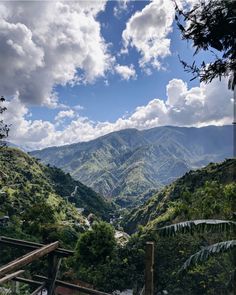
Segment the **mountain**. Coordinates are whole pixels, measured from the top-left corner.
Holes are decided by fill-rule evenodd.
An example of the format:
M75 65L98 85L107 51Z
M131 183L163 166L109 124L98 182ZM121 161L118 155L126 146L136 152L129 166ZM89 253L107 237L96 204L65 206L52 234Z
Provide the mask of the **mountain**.
M66 236L69 240L76 236L76 232L83 231L87 226L86 216L90 213L95 214L99 219L109 220L109 215L113 209L112 205L106 200L95 192L78 181L75 181L69 174L65 174L62 170L43 165L27 154L17 149L8 147L0 149L0 221L5 218L11 223L7 230L12 229L12 233L5 233L13 236L20 235L34 237L40 240L48 239L53 236L59 237L62 236L62 241ZM1 234L5 230L0 226Z
M191 169L196 169L202 167L210 162L218 162L223 160L232 156L233 145L232 126L211 126L199 128L193 128L166 126L140 131L133 129L128 129L111 133L91 141L56 147L52 147L41 150L31 152L32 155L42 160L43 163L49 163L58 167L62 168L65 172L69 172L74 178L79 180L99 193L107 197L116 197L121 204L126 204L135 199L142 194L146 194L153 189L158 189L170 183Z
M164 224L180 222L180 221L192 219L219 218L231 218L232 211L231 207L232 201L236 194L236 159L228 159L221 163L212 163L201 169L194 171L187 172L184 176L180 178L160 191L153 194L149 200L141 206L135 208L123 219L122 224L125 229L128 233L133 233L138 230L139 226L145 226L147 230L160 227Z
M129 234L133 233L127 246L130 250L130 263L133 269L128 276L137 271L136 277L140 278L143 273L142 264L140 262L144 258L146 242L151 241L155 242L154 253L155 260L154 265L154 281L157 282L158 290L166 290L166 294L176 295L189 294L193 295L206 294L230 294L229 290L231 275L235 269L235 265L230 254L222 253L218 254L206 261L197 264L184 272L180 271L184 263L195 253L210 245L235 238L233 231L225 233L216 231L212 233L210 230L204 233L195 231L191 233L180 234L170 237L161 237L157 229L163 226L194 219L223 219L232 220L236 193L236 159L228 159L221 163L212 163L201 169L188 172L185 175L163 189L156 193L143 205L134 209L121 219L121 225ZM217 253L214 248L213 253ZM140 285L140 289L144 285Z

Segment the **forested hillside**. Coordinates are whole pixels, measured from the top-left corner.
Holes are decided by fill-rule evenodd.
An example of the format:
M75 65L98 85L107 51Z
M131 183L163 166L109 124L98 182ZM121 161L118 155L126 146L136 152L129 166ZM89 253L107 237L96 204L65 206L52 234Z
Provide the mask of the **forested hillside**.
M101 218L109 215L112 206L99 196L57 168L53 168L42 165L38 161L17 149L11 148L4 148L0 150L1 192L0 196L1 216L9 216L9 222L0 228L0 234L32 240L47 242L58 239L65 247L75 249L75 254L67 264L63 277L70 281L80 279L95 286L100 290L111 292L115 290L123 290L131 288L140 293L144 283L145 243L149 241L155 241L155 262L154 266L155 284L155 292L166 290L171 295L227 294L228 284L232 270L231 256L221 254L220 257L211 258L207 263L195 266L185 273L179 273L180 268L190 255L207 245L225 239L225 234L189 234L166 238L158 235L158 227L189 219L216 218L232 218L232 203L236 195L235 173L236 159L229 159L219 164L211 163L206 167L196 171L190 171L182 177L155 194L142 206L135 209L122 220L121 224L129 233L133 233L128 242L121 245L115 239L115 232L111 225L103 223L95 223L89 231L85 217L89 212L93 212ZM72 202L77 206L85 207L85 216L79 212Z
M183 264L191 255L209 245L227 239L235 239L234 234L215 233L211 234L211 232L190 234L180 234L175 237L160 237L157 230L163 226L183 221L197 219L227 219L232 220L233 215L232 206L236 199L236 159L230 159L218 164L212 163L200 170L188 172L182 177L159 192L153 195L153 197L142 206L135 209L122 221L124 228L130 233L134 233L128 243L127 248L133 251L130 263L135 265L136 271L141 267L142 256L144 260L144 254L142 250L145 246L145 241L155 241L155 263L154 267L155 281L155 286L159 291L163 290L167 290L168 294L179 295L187 294L196 295L202 294L221 295L229 294L231 286L234 266L231 254L219 254L204 263L198 264L187 271L183 272L179 272ZM139 284L138 274L135 281ZM141 276L141 272L137 271Z
M99 219L109 220L109 215L112 211L112 205L92 190L82 184L78 181L73 180L70 175L63 172L60 169L42 165L36 160L20 150L13 148L0 148L0 217L9 216L8 227L0 227L1 234L7 234L13 236L21 236L27 238L46 241L58 239L67 242L70 247L73 246L73 237L75 242L77 239L77 233L85 230L88 226L87 222L85 218L89 213L94 213Z
M210 218L229 218L232 213L230 204L232 195L228 194L231 190L236 193L234 190L236 189L235 183L236 177L236 159L229 159L220 164L212 163L201 169L194 171L187 172L184 176L180 178L160 191L153 194L149 200L141 206L133 209L123 221L124 227L129 233L133 233L138 229L139 225L146 226L146 229L160 226L169 222L173 223L182 220Z
M127 205L135 201L141 194L149 192L149 190L160 188L170 183L191 169L202 167L210 162L218 162L223 160L232 156L233 145L232 138L232 126L222 126L224 127L211 126L200 128L190 128L167 126L140 131L133 129L129 129L116 132L109 134L92 141L58 147L54 147L32 152L32 155L42 160L42 162L57 166L70 173L74 177L103 195L118 198L117 202L123 205Z

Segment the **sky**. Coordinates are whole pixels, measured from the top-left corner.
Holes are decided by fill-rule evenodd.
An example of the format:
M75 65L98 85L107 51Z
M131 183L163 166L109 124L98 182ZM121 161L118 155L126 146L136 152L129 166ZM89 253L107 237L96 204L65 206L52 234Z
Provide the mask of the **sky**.
M111 132L128 128L144 129L167 125L200 127L210 125L223 125L232 123L232 116L233 93L227 89L227 79L214 80L209 84L199 83L198 79L191 81L192 75L185 72L178 57L192 64L194 59L199 63L203 60L209 62L212 58L209 53L204 52L193 57L194 49L191 44L182 39L174 19L175 12L172 0L136 1L102 1L0 1L0 94L5 96L7 110L3 115L4 122L11 124L9 141L31 150L91 140ZM193 5L196 0L179 0L179 5L186 7Z

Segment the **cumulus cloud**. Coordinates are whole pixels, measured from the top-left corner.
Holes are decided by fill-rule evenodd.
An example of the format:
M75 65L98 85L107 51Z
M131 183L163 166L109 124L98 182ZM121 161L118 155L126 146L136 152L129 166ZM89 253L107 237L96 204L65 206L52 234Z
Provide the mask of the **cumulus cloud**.
M104 9L106 1L81 1L77 2L47 1L9 1L1 3L0 8L0 70L1 74L0 87L4 96L10 96L18 93L19 100L25 103L34 104L42 104L54 107L57 105L57 95L54 90L55 86L59 84L62 85L80 83L91 83L98 77L104 76L105 72L111 67L112 59L108 52L107 45L101 35L100 28L100 24L96 19L97 14Z
M135 79L136 77L136 72L134 67L131 63L131 66L121 65L117 64L115 67L115 71L123 78L121 79L128 80L131 78Z
M9 139L18 144L30 147L30 148L38 146L47 136L55 131L55 127L50 122L41 120L28 120L30 113L27 107L19 100L18 96L16 96L10 101L6 101L5 106L7 107L7 111L2 114L3 120L8 124L10 124L10 135Z
M115 17L120 18L123 13L126 12L127 12L129 3L132 1L128 0L119 0L116 6L114 7L113 12Z
M179 79L172 79L167 85L166 90L167 100L163 100L159 98L155 98L149 101L147 105L137 107L132 114L119 118L114 122L94 122L85 117L79 116L72 118L73 113L66 110L58 113L58 116L71 116L71 122L59 130L57 126L48 121L36 120L27 119L28 110L17 97L7 103L8 110L3 115L5 121L12 124L10 135L10 140L17 144L25 144L32 149L40 148L55 145L60 145L73 143L81 141L88 141L108 133L128 128L146 129L166 125L191 126L222 125L232 123L233 113L233 93L228 90L226 78L221 81L215 80L210 84L202 84L198 87L189 88L185 82Z
M60 121L64 119L65 118L71 118L75 117L75 112L71 109L69 110L67 110L58 112L58 113L55 118L55 121Z
M144 7L142 11L136 12L129 20L126 25L126 27L122 34L123 41L124 45L122 52L127 52L128 46L135 47L141 55L139 63L142 68L148 68L150 73L150 65L156 69L162 69L161 60L169 55L170 55L170 38L168 38L168 35L171 31L175 13L174 8L173 1L169 0L155 0Z

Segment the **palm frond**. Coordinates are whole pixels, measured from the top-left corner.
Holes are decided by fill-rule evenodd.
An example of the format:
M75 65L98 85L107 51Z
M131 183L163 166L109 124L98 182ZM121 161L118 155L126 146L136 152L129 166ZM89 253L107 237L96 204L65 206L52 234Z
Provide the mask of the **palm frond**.
M193 220L182 222L175 224L163 227L158 229L160 237L161 236L174 236L179 233L191 233L191 234L195 232L199 233L208 232L228 232L232 230L232 229L236 227L236 222L235 222L228 220L205 219L204 219L202 220Z
M186 260L184 264L180 270L181 271L185 270L194 265L200 263L198 262L203 262L207 260L211 257L216 254L228 252L232 250L232 249L236 247L236 240L230 240L228 241L220 242L203 248L203 249L192 255Z

